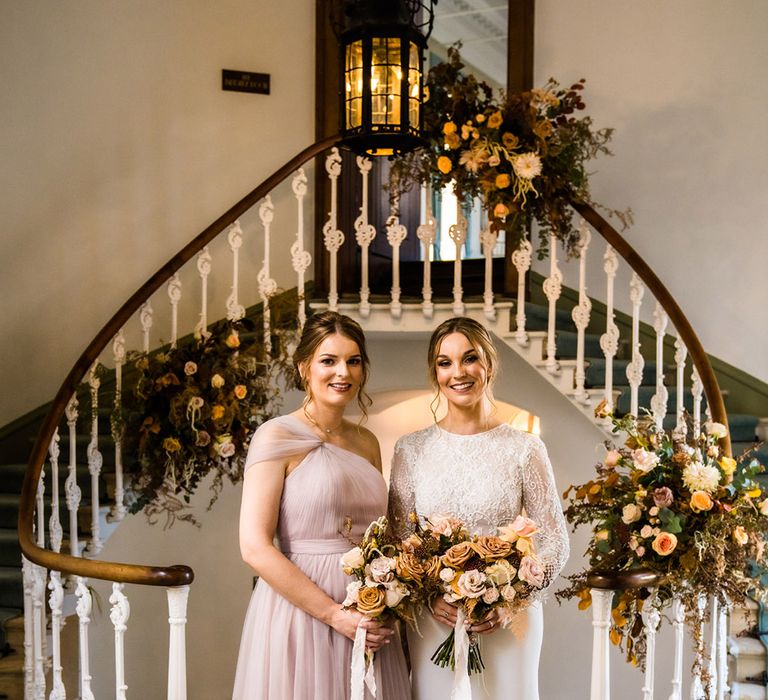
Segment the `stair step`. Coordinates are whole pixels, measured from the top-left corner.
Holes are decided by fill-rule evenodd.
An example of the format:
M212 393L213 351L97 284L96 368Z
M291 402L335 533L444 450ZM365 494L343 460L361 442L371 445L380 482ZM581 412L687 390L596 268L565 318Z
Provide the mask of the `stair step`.
M14 608L0 608L0 627L6 643L13 649L18 650L23 650L24 634L24 618L21 610Z
M537 304L530 302L525 302L526 330L547 330L549 314L548 306ZM565 326L573 327L572 311L564 308L556 308L556 328L561 328Z
M0 466L0 481L4 493L20 494L27 467L27 464L6 464ZM76 470L77 482L80 487L84 497L89 493L91 478L87 465L79 464ZM63 494L64 484L68 475L68 467L59 463L59 481L60 493ZM50 498L51 483L50 476L50 465L46 464L45 473L46 499ZM102 471L102 475L108 470L109 466L105 464Z
M21 567L21 553L16 530L6 529L0 529L0 566L6 566L11 567L16 566Z
M730 700L765 700L767 695L765 687L757 683L735 682L731 684Z
M20 560L17 567L0 567L0 607L7 608L21 608L23 605L23 587L21 567Z
M728 414L729 431L732 442L751 442L756 440L757 431L759 420L757 416L749 414L734 414Z
M597 387L604 386L605 380L605 373L607 361L604 357L590 357L588 360L589 365L586 370L585 375L585 382L588 387ZM626 371L627 367L630 363L630 359L613 359L613 372L614 382L618 379L622 385L626 379ZM647 386L655 386L657 365L655 361L646 361L643 371L642 385Z

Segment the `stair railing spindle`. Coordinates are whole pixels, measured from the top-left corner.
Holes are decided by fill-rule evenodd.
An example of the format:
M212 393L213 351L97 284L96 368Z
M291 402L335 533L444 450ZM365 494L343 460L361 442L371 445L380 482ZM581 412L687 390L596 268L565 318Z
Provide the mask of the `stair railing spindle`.
M201 281L201 309L199 321L195 328L196 334L202 337L207 333L208 319L207 308L208 310L208 280L212 267L212 257L207 246L205 246L198 255L196 265Z
M368 222L368 180L370 171L373 163L368 159L357 156L356 161L362 180L362 198L359 216L355 220L354 225L356 242L361 249L361 281L359 310L362 317L367 318L370 313L370 298L368 263L369 247L376 235L375 227Z
M591 588L591 594L593 614L592 618L593 636L591 683L590 700L610 700L610 670L609 653L610 649L609 640L611 605L615 591Z
M231 292L226 301L227 315L227 319L231 321L237 321L243 318L245 314L245 307L239 303L239 253L243 243L243 232L239 221L236 221L229 229L227 236L229 246L232 253L233 267Z
M719 629L719 604L716 596L712 596L710 604L711 608L710 613L710 626L711 632L709 656L707 669L710 681L710 697L715 698L719 684L718 679L718 661L717 657L719 645L718 633Z
M698 436L701 431L701 413L703 398L703 385L697 370L694 366L691 377L692 383L691 389L693 400L693 417L692 421L693 437Z
M186 586L166 588L169 614L169 655L167 700L186 700L187 695L186 678L186 653L185 634L187 619L187 606L190 587Z
M400 278L400 246L407 236L407 231L406 226L400 223L398 213L399 202L397 198L392 203L391 213L387 220L386 224L387 240L392 249L392 282L391 291L390 312L393 318L400 318L402 312Z
M115 521L120 521L126 516L123 464L122 442L123 440L122 427L113 425L112 434L114 445L115 473L115 487L114 496L115 502L110 511L110 520ZM122 370L126 360L125 338L122 329L115 336L113 343L113 357L115 368L114 414L117 416L121 415L122 407Z
M608 245L603 258L606 281L606 330L600 339L600 346L605 358L605 383L604 398L609 411L615 408L613 404L613 360L618 350L619 330L615 322L614 303L614 293L615 279L618 267L618 258L612 246Z
M182 293L182 283L178 274L176 272L170 279L167 286L167 292L171 308L171 340L170 345L172 349L176 349L178 337L178 308Z
M676 421L675 432L684 436L686 432L684 394L685 388L684 379L685 365L687 357L687 349L678 333L675 343L676 382Z
M574 375L575 385L574 399L586 405L589 401L589 395L585 388L586 371L585 364L585 333L590 321L591 311L591 301L587 293L586 282L586 264L588 248L591 240L591 234L583 219L579 226L580 239L579 246L579 297L578 304L573 308L571 316L577 329L577 347L576 366Z
M651 600L647 600L642 613L642 618L646 633L646 665L644 677L644 684L642 689L643 695L643 700L653 700L654 690L655 657L656 641L657 633L661 617L657 607L651 604Z
M98 445L98 411L100 380L98 376L97 362L92 365L88 375L88 383L90 388L91 406L91 438L87 450L87 457L89 473L91 477L91 537L88 547L89 553L96 554L101 551L103 544L100 533L100 515L99 510L100 506L99 479L103 462L103 458Z
M140 324L142 329L142 346L144 354L148 354L150 347L150 334L153 323L153 310L149 299L143 303L139 311Z
M69 461L68 474L65 484L65 494L69 518L69 530L70 550L71 556L80 556L80 552L77 516L81 497L81 490L77 483L77 450L76 439L77 435L78 401L74 393L65 410L68 428L69 440Z
M493 281L493 251L496 245L498 238L498 231L491 229L490 224L480 233L480 239L484 256L484 292L483 296L484 304L484 313L487 319L493 321L496 317L496 312L494 306Z
M556 357L557 352L556 341L556 305L562 290L562 273L559 267L557 255L557 240L553 233L550 237L550 274L543 284L543 290L548 301L548 325L546 349L546 369L552 374L557 373L559 366Z
M76 611L78 618L79 677L80 683L80 700L95 700L91 688L91 680L89 660L89 633L90 617L92 609L92 596L88 586L88 579L76 576Z
M264 232L264 255L262 266L257 275L259 293L263 306L263 335L266 357L271 357L271 322L270 299L275 293L277 288L276 281L271 277L270 268L270 253L271 225L274 219L274 207L271 197L268 195L259 207L259 216Z
M461 199L457 194L457 201L456 222L449 227L449 237L454 244L455 248L453 291L453 313L459 317L464 314L463 291L461 279L462 273L462 248L466 240L468 223L462 212Z
M639 388L642 383L645 362L641 353L640 330L640 311L645 291L645 287L637 273L633 271L630 286L630 300L632 304L632 347L631 360L626 369L627 380L630 387L630 413L637 418L639 410Z
M512 261L517 271L518 281L516 313L516 324L515 339L518 344L523 347L527 346L529 340L526 328L525 299L527 273L531 266L532 258L532 244L525 238L521 240L519 248L512 253Z
M130 604L123 591L125 584L114 582L112 588L112 593L108 601L112 604L110 615L115 635L115 700L126 700L127 685L125 681L125 657L124 638L128 620L130 616Z
M49 450L49 454L51 469L51 515L48 523L50 543L53 550L58 553L61 549L63 534L59 512L59 460L60 448L59 444L60 440L58 427L54 433Z
M696 663L690 691L690 700L701 700L706 697L702 680L702 667L704 656L704 623L702 621L699 626L698 633L699 637L695 654L696 658ZM703 620L703 616L707 603L706 594L701 594L698 599L697 603L699 620Z
M672 613L672 623L674 631L675 646L674 659L674 666L672 684L672 691L668 700L682 700L682 685L683 661L685 610L682 601L677 597L673 598Z
M45 612L45 593L46 571L43 567L34 566L33 573L32 595L33 609L33 630L34 678L33 699L38 700L44 700L46 687L45 670L45 661L46 657L45 648L46 625Z
M664 418L667 414L668 400L668 391L664 383L664 339L668 322L668 316L659 302L657 302L654 314L654 329L656 333L656 391L651 400L651 409L656 425L660 428L662 427Z
M48 588L51 592L49 596L49 604L51 612L52 663L52 690L47 700L65 700L66 694L62 673L63 673L61 650L62 609L64 594L60 571L51 571Z
M24 621L24 640L23 644L24 654L24 696L25 700L33 699L34 689L34 670L35 666L34 643L34 636L35 630L33 620L34 601L33 597L34 577L34 565L22 554L23 605Z
M307 178L304 171L301 167L292 180L292 190L297 201L297 227L296 240L290 248L293 269L297 274L298 312L299 330L303 329L306 319L305 296L305 273L311 263L311 256L304 246L304 212L303 205L307 190Z
M728 682L728 664L727 641L727 623L730 610L728 606L721 606L717 616L717 649L716 653L717 663L717 683L716 694L717 700L725 700L725 696L730 693L730 689Z
M338 252L345 239L343 232L338 229L338 179L342 170L342 161L338 148L334 147L324 163L331 187L329 220L323 226L324 245L329 253L329 289L328 302L329 310L336 311L338 303Z
M418 226L416 233L417 237L422 244L424 253L423 267L422 310L424 317L430 319L432 318L434 308L432 300L431 273L431 269L433 246L436 239L437 223L432 211L431 191L429 187L426 187L425 192L426 196L425 221Z

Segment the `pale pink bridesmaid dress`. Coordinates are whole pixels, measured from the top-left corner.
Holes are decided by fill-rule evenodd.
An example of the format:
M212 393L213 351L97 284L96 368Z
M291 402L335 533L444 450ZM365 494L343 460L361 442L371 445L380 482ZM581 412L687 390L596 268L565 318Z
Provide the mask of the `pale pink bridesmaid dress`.
M374 466L360 455L323 441L299 419L289 415L270 420L258 429L252 440L246 461L246 470L265 460L305 455L300 464L286 478L281 500L277 533L279 548L288 558L333 599L340 602L345 598L347 584L351 579L341 571L340 555L352 547L344 532L345 522L352 522L350 538L357 542L371 521L386 513L387 489L382 476ZM233 700L347 700L350 695L350 665L352 641L293 605L260 579L253 592L243 628L233 695ZM408 700L411 696L407 667L401 646L395 634L391 643L375 653L377 700Z

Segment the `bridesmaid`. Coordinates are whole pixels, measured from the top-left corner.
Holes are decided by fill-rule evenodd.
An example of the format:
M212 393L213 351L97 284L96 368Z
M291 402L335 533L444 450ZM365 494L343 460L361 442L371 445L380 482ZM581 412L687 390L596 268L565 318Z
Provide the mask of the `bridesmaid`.
M246 460L240 519L240 545L243 558L259 576L247 613L241 639L233 696L235 700L344 700L350 698L350 666L353 641L358 625L366 627L368 648L376 652L377 700L405 700L411 696L408 673L402 648L394 630L362 617L360 613L340 608L350 579L342 571L339 558L351 546L342 534L351 522L351 539L360 539L369 522L386 513L387 491L381 472L379 443L369 430L344 418L345 408L356 398L362 413L371 402L364 389L370 366L362 330L354 320L331 311L312 316L306 323L294 359L298 385L306 392L302 409L268 421L255 432Z

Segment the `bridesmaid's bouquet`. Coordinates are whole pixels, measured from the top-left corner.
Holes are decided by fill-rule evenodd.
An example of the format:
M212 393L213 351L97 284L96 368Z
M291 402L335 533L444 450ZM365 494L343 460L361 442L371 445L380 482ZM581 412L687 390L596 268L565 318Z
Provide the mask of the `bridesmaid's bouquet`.
M484 667L476 635L465 633L465 620L472 624L480 622L495 610L503 627L507 627L514 615L530 603L532 594L543 586L545 581L544 571L535 553L533 538L538 529L533 520L519 515L511 524L497 528L497 535L469 535L462 521L450 517L433 516L426 520L424 525L417 524L413 542L421 554L425 569L437 573L422 579L427 600L439 594L448 602L458 605L457 625L431 657L434 663L442 667L459 668L457 675L467 676L464 669L470 674L483 671Z

